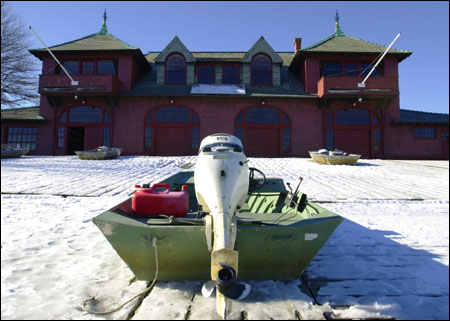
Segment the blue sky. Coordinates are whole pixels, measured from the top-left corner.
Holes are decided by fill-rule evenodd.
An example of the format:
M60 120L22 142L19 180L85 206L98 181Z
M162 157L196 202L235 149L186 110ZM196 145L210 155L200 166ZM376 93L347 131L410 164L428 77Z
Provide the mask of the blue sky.
M393 48L413 51L412 55L399 64L400 108L405 109L444 113L449 113L449 1L364 1L359 2L347 1L258 1L250 2L228 1L168 2L98 1L74 2L68 1L13 1L10 6L22 19L25 26L31 26L49 46L77 39L99 31L103 21L102 15L106 8L108 31L130 45L140 47L144 54L150 51L161 51L177 35L190 51L247 51L262 35L276 51L293 51L293 41L297 36L302 38L303 48L331 35L334 31L335 10L339 11L341 29L345 34L388 47L398 32L403 32ZM32 34L36 49L43 47Z

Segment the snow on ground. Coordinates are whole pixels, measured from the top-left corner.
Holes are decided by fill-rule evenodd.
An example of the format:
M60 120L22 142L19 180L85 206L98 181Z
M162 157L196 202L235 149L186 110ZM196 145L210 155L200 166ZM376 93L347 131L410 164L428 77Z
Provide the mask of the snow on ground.
M250 158L250 166L259 168L269 176L278 176L295 186L299 175L304 178L301 188L311 199L319 202L324 207L346 218L306 270L308 286L316 293L316 301L299 290L303 280L251 282L252 292L245 301L235 303L230 318L265 319L323 318L322 312L329 311L342 317L355 318L391 316L400 319L449 319L449 161L417 161L361 160L354 166L330 166L313 163L309 159L293 158L274 159ZM129 156L107 161L83 161L74 156L27 156L17 159L1 159L1 319L125 319L139 302L135 300L120 311L104 316L88 314L80 308L80 301L95 297L88 305L92 310L103 311L115 307L141 291L147 286L147 282L131 282L133 275L92 222L93 217L129 197L136 184L161 180L195 163L196 157L159 157ZM201 282L158 282L132 319L216 319L214 298L203 298L200 293Z

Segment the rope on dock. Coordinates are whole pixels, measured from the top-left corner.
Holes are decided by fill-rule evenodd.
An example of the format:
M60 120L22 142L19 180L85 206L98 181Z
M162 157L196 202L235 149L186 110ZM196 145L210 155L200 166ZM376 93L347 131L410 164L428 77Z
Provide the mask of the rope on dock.
M155 284L157 280L159 270L158 263L157 242L157 238L153 236L152 243L152 244L155 250L155 275L153 280L149 286L143 291L139 293L130 299L114 309L110 311L102 312L97 312L89 310L85 305L88 302L95 300L95 296L87 299L81 302L81 308L86 312L90 314L101 315L107 315L115 312L121 309L127 304L136 298L142 295L144 295L152 289Z

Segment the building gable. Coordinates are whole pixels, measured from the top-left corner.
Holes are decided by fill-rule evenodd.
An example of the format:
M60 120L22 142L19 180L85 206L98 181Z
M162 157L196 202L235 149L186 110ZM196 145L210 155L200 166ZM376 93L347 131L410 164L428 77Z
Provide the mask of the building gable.
M178 52L182 54L185 58L187 63L191 63L196 61L196 60L189 50L187 48L176 35L174 38L163 50L154 60L157 63L164 63L166 59L170 54L174 52Z
M261 36L258 40L250 49L244 56L241 60L241 62L246 63L250 63L254 55L258 53L265 53L271 57L273 63L282 63L283 59L279 56L263 37Z

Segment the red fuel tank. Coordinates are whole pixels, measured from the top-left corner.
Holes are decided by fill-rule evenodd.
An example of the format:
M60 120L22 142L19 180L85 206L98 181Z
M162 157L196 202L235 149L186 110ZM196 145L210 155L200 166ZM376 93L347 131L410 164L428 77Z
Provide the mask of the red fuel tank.
M178 217L184 217L187 213L189 209L189 194L187 190L188 186L183 184L182 191L178 192L170 191L170 184L154 184L147 188L136 185L137 190L132 197L132 211L137 216L152 216L161 214Z

